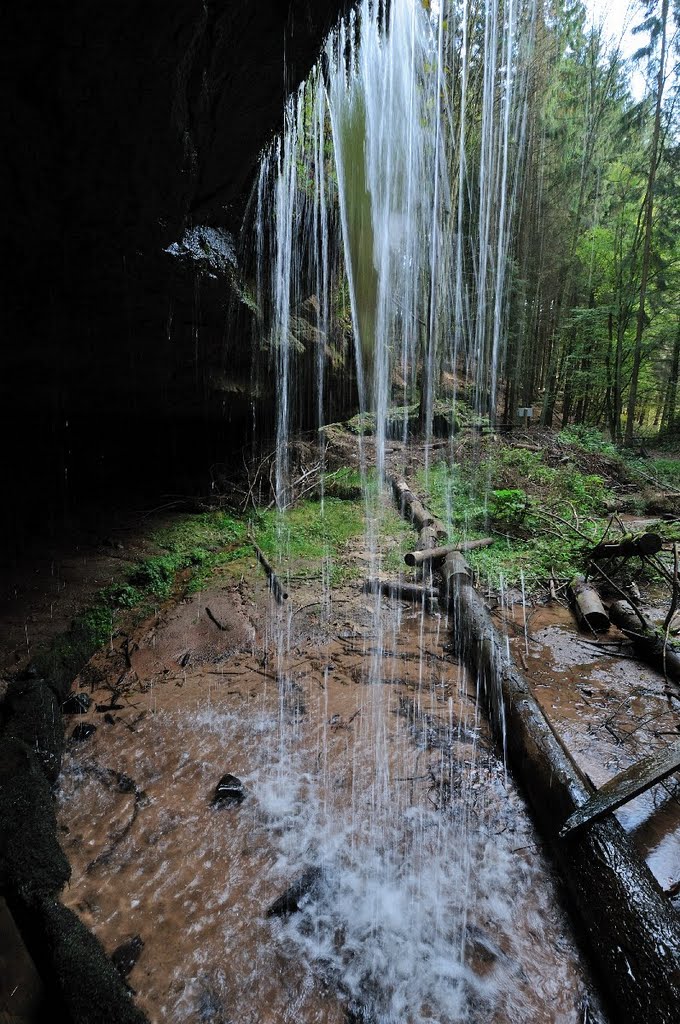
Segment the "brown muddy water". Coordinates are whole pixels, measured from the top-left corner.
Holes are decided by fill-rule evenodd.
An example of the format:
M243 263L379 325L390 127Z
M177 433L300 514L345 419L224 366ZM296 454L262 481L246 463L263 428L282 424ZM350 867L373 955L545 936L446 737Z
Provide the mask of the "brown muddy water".
M130 638L94 659L79 683L97 702L83 719L99 726L89 740L69 743L59 796L61 840L74 872L64 897L111 952L138 934L144 946L128 980L152 1022L318 1022L552 1024L604 1020L560 900L560 890L521 798L498 758L477 707L474 681L446 654L446 619L385 600L378 607L356 587L339 588L322 606L311 589L297 591L283 609L271 605L262 585L250 586L242 577L163 610ZM310 868L320 869L297 914L266 916L271 904ZM213 805L215 786L226 772L239 777L247 794L241 804Z
M495 614L509 633L515 657L523 662L541 708L575 761L597 789L635 762L665 747L680 735L680 700L670 697L662 675L637 659L627 638L613 626L606 634L595 637L579 632L570 609L558 603L526 607L518 600L496 610ZM614 811L664 891L673 892L680 878L680 778L677 773Z

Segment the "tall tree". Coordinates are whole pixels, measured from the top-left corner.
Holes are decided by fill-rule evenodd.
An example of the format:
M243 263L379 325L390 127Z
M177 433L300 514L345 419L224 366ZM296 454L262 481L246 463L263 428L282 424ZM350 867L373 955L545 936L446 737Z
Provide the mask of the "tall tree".
M654 207L654 191L660 152L662 107L666 73L667 33L669 14L669 0L661 0L661 10L659 16L657 0L647 5L647 17L638 30L650 32L650 57L660 37L660 51L657 70L654 120L649 155L649 165L643 218L644 232L639 299L631 381L628 399L625 439L627 446L632 443L634 429L640 369L642 357L642 343L646 322L645 306L649 279Z

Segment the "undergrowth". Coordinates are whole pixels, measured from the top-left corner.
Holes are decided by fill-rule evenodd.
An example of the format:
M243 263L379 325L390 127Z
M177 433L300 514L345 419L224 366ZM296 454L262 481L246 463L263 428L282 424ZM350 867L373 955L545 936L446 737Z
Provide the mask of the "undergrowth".
M277 571L299 579L321 578L324 572L329 574L331 584L336 585L356 575L356 566L345 562L342 555L348 541L363 535L365 506L363 500L344 500L329 496L322 502L315 500L303 501L282 513L275 509L266 510L255 517L251 526L254 538L265 554L277 567Z
M553 575L558 578L569 578L583 569L585 553L601 536L606 525L606 505L611 496L600 476L581 472L571 462L553 468L544 462L542 454L521 448L504 447L490 451L475 463L450 467L442 463L417 474L417 487L429 509L449 527L449 541L493 536L495 542L490 547L469 552L468 559L473 568L494 588L503 585L537 587Z

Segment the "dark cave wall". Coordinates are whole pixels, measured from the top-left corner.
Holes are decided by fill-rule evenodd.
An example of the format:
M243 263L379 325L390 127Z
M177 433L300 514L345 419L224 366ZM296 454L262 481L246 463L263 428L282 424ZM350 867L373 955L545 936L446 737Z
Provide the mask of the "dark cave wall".
M77 0L60 11L29 0L6 11L3 22L5 116L1 122L2 182L6 210L0 229L5 257L1 373L6 491L3 542L10 550L35 530L56 529L86 501L98 501L126 487L141 494L199 486L201 473L243 437L252 416L248 392L234 390L234 381L248 386L250 358L248 329L234 337L228 285L163 252L195 223L237 231L260 151L281 124L285 96L308 72L327 32L345 4L340 1L207 2L174 0L96 6Z

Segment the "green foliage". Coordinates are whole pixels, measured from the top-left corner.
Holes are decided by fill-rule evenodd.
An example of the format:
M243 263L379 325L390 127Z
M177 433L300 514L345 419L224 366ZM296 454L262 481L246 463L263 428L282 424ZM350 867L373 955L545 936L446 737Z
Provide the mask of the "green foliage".
M175 553L170 555L153 557L146 560L135 567L129 577L130 583L139 590L148 592L154 596L163 599L169 597L176 572L186 564L186 554Z
M522 581L529 592L544 585L552 574L558 579L569 579L582 570L585 551L590 545L565 531L565 536L560 538L548 534L526 539L499 538L492 547L469 552L468 561L481 577L493 587L521 585Z
M365 507L362 501L350 501L329 497L322 503L316 500L304 501L283 513L273 509L261 513L253 524L254 538L270 560L276 564L281 572L292 572L298 577L321 578L325 560L330 563L331 582L336 584L356 574L356 569L342 564L342 551L349 540L364 535Z
M361 496L363 485L361 473L356 469L348 467L342 467L335 471L322 475L322 482L325 496L346 499L356 499Z
M526 492L521 489L500 489L491 491L489 498L488 512L491 519L502 528L511 528L517 526L525 519L529 504Z
M659 534L665 542L680 542L680 521L676 522L655 523L647 528L647 532L653 532Z
M645 460L644 465L647 475L654 477L660 488L668 487L680 489L680 459L662 458Z
M130 609L135 607L143 600L143 593L141 590L129 583L113 584L102 591L100 596L102 602L107 606L113 609L120 608Z
M603 455L615 458L620 458L620 453L614 444L606 439L597 428L582 425L571 425L563 429L558 435L558 441L584 451Z
M565 499L573 505L579 514L590 514L604 511L606 502L610 496L601 477L595 474L584 474L575 467L568 466L555 471L555 497Z
M523 579L529 588L540 585L554 572L558 577L567 578L583 567L584 554L591 542L550 515L557 515L575 525L574 512L579 517L580 529L595 542L604 528L605 502L610 498L601 477L582 472L572 464L551 467L545 464L541 453L505 446L491 450L479 462L449 467L443 462L418 475L417 487L429 509L450 527L449 539L474 538L492 533L500 534L491 547L469 552L469 563L493 585L519 585Z

